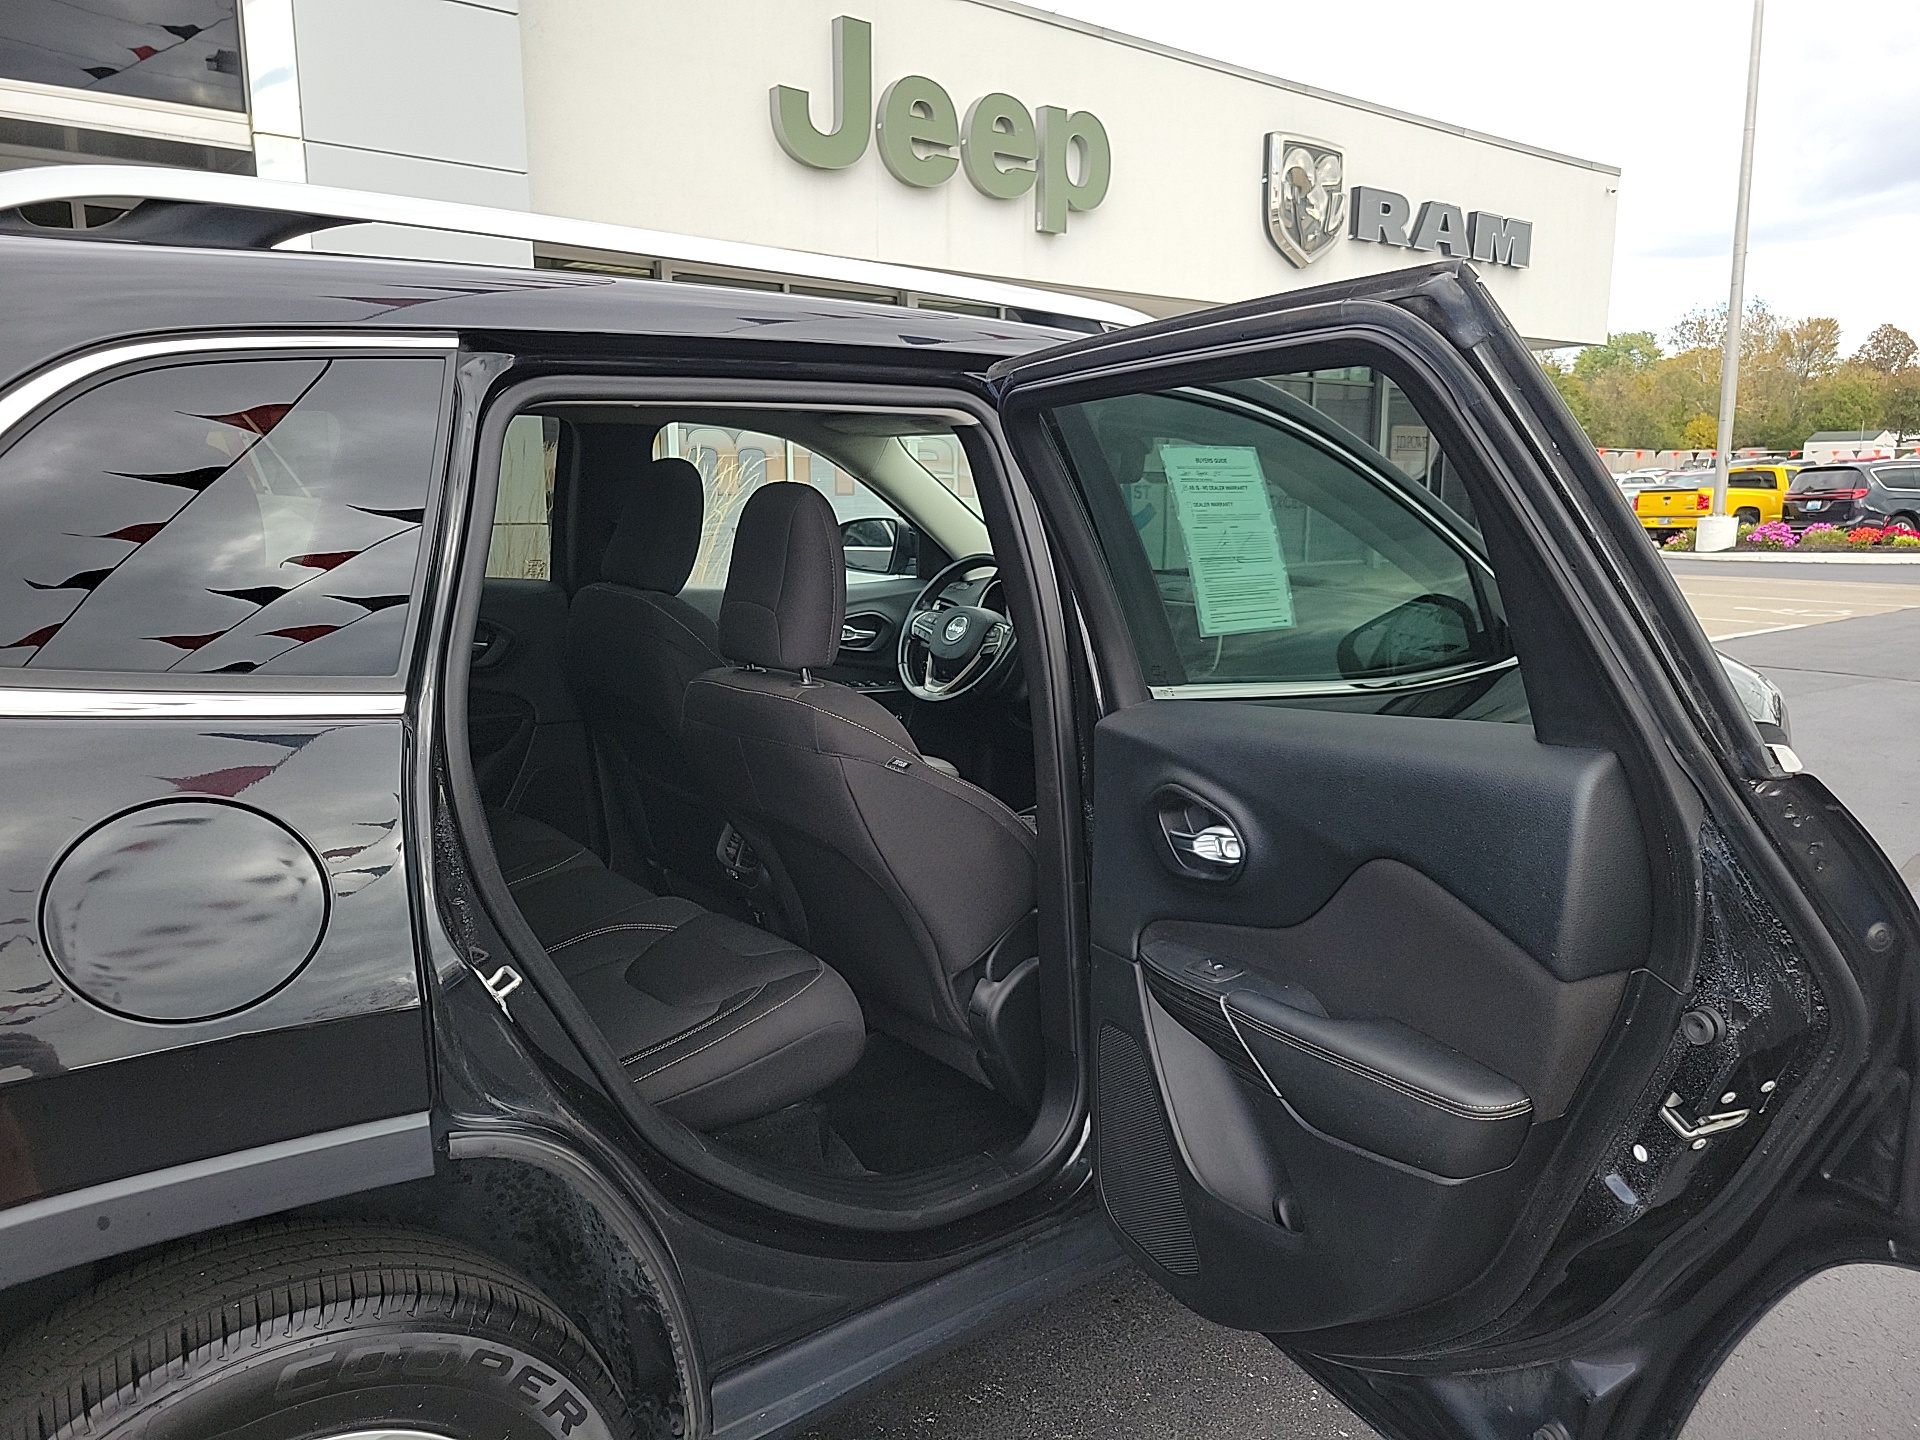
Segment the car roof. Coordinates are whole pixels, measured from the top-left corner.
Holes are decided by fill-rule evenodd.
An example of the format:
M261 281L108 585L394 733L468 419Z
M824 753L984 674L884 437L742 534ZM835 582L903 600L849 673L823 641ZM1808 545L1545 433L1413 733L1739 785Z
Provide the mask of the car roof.
M0 236L0 386L63 355L127 337L214 330L432 331L495 335L519 348L600 354L631 353L623 341L649 339L653 353L721 352L747 344L789 343L853 352L866 359L951 374L983 370L996 361L1083 337L1067 330L940 311L564 270L493 267L283 251L214 250L55 238Z

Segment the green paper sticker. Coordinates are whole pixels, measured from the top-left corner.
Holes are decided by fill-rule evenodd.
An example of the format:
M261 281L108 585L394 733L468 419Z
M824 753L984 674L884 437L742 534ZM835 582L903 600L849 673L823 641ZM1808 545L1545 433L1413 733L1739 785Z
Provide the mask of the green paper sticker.
M1181 525L1201 635L1210 637L1292 627L1295 622L1290 583L1268 490L1256 451L1253 447L1162 445L1159 451Z

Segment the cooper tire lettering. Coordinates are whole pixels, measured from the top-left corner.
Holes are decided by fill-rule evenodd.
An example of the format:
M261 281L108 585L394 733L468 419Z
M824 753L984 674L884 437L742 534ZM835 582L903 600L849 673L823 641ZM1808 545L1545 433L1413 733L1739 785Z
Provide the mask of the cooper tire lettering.
M58 1310L35 1336L0 1355L0 1435L70 1436L73 1417L84 1416L88 1440L198 1440L205 1435L243 1433L251 1440L297 1440L315 1434L373 1433L401 1429L453 1434L549 1436L554 1440L638 1440L631 1417L668 1398L675 1380L668 1370L638 1378L644 1390L624 1396L585 1335L526 1280L485 1257L432 1234L338 1225L280 1223L176 1248Z
M275 1397L291 1399L314 1390L324 1389L333 1378L333 1369L338 1358L338 1352L330 1350L308 1359L294 1362L284 1367L275 1388Z

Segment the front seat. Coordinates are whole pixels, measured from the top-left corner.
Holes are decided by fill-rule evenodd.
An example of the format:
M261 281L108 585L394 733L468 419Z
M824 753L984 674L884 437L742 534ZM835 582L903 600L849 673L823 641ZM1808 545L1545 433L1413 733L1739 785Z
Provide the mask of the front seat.
M722 663L713 620L678 596L698 557L704 514L704 490L698 469L683 459L653 459L638 475L601 561L599 581L581 588L571 601L566 648L568 682L584 713L610 796L652 869L655 883L713 904L725 889L714 851L724 822L681 752L681 717L686 687L695 677Z
M860 996L870 1024L1029 1105L1038 1097L1037 968L1028 920L1035 904L1034 835L1013 811L986 792L931 765L895 716L868 696L810 675L836 659L845 605L844 560L834 512L810 484L778 483L757 490L741 512L718 628L720 650L735 665L703 674L687 690L682 741L713 793L771 873L790 936L837 969ZM1001 1045L977 1015L985 995L996 1024L1010 967L1021 970L1019 1011L1032 1017L1012 1045Z

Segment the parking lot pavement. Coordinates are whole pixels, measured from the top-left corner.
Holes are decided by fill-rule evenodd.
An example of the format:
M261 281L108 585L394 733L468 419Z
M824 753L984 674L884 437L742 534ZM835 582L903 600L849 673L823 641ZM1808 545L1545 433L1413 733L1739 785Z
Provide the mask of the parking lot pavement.
M1262 1336L1219 1328L1193 1316L1137 1271L1129 1271L1081 1291L859 1403L808 1433L804 1440L999 1440L1014 1436L1039 1440L1266 1440L1371 1440L1376 1433L1318 1387Z
M878 1393L809 1431L808 1440L983 1440L1014 1435L1042 1440L1281 1440L1360 1440L1375 1433L1259 1336L1225 1330L1196 1318L1131 1271L1087 1289ZM1868 566L1775 566L1674 560L1674 570L1711 634L1755 631L1719 647L1770 675L1788 697L1796 753L1862 820L1917 889L1920 884L1920 771L1920 607L1920 565L1858 575ZM1818 1277L1785 1299L1738 1348L1704 1396L1681 1440L1842 1440L1920 1436L1920 1274L1888 1267L1853 1266Z
M1849 620L1721 642L1718 648L1767 674L1780 687L1788 702L1794 749L1805 765L1843 801L1881 845L1912 887L1920 893L1920 609L1905 609Z
M1920 606L1920 566L1859 564L1809 566L1686 560L1673 558L1668 565L1710 638L1717 642L1747 636L1786 631Z

